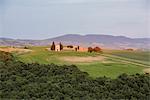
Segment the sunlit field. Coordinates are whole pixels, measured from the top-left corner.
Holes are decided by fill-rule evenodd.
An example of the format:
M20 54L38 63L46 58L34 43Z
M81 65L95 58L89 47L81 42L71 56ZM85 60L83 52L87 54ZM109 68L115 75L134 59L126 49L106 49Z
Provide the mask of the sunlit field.
M138 61L144 64L146 64L150 65L150 61L149 63L150 59L150 51L141 51L137 50L139 51L134 51L120 50L109 50L105 51L105 53L110 54L112 55L121 57L126 58L131 60L135 60L136 62L136 59L138 63Z
M102 76L102 77L105 76L113 78L115 78L121 74L123 73L132 74L139 73L143 73L143 70L149 67L148 57L150 56L144 56L150 52L141 52L131 51L133 52L127 51L115 51L109 52L97 53L82 52L68 51L63 51L59 52L51 51L46 50L47 47L32 47L28 49L30 49L33 51L31 52L23 53L19 53L19 54L15 52L14 54L17 59L26 63L33 63L48 64L52 63L62 65L71 65L73 64L77 66L81 71L88 72L89 75L94 78Z

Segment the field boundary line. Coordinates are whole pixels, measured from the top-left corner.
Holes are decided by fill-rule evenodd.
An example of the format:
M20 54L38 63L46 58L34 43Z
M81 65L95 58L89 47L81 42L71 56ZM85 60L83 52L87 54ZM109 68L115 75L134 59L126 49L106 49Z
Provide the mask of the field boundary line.
M103 56L112 58L112 60L115 60L128 63L140 66L144 67L148 67L146 68L150 67L150 64L146 64L141 62L137 60L135 60L128 58L121 57L108 54L103 54Z

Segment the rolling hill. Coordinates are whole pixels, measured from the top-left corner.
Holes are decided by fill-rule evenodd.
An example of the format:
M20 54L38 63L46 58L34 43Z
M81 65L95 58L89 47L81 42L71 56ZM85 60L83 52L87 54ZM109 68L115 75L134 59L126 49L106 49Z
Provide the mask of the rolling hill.
M81 45L86 47L91 46L100 46L104 48L120 49L129 48L147 49L150 49L150 38L131 38L123 36L119 36L105 35L92 35L94 34L84 35L68 34L66 35L60 36L53 38L46 39L42 40L31 40L23 39L25 40L19 39L2 38L0 38L0 45L3 46L22 46L26 45L41 46L50 45L52 41L64 43L62 44L68 44Z

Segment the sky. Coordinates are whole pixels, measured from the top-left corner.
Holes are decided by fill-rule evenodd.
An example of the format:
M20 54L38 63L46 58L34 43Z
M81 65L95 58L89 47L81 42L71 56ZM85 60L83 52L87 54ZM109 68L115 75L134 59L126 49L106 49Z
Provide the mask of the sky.
M90 34L102 34L106 35L125 36L135 38L150 37L150 24L149 26L150 20L150 0L0 0L0 37L12 38L17 39L43 39L50 38L66 34L79 34L83 35Z

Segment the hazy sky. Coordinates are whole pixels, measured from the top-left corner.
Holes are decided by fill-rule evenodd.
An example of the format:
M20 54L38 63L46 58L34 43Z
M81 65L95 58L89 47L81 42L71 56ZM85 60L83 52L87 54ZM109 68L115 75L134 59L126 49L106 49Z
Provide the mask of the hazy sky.
M95 34L116 35L122 35L130 37L150 37L150 28L148 24L150 21L150 0L0 0L0 37L18 38L23 39L21 38L30 39L42 39L49 38L65 34Z

